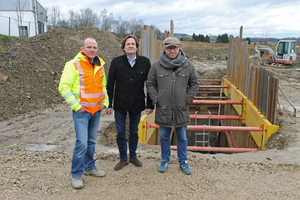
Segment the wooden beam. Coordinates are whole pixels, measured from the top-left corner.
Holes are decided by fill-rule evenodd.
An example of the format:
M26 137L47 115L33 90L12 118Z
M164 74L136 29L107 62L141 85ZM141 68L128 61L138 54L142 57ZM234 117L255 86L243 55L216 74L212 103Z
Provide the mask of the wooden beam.
M4 81L5 81L9 78L0 74L0 78Z

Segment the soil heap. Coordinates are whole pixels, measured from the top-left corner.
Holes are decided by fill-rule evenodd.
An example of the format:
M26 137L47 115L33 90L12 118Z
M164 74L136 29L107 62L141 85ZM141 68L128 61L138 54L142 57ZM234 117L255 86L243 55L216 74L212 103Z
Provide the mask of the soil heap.
M17 115L32 112L36 110L43 110L49 107L54 107L56 104L64 102L58 91L58 85L62 71L66 62L74 58L79 51L84 39L88 37L94 37L98 43L98 55L103 58L106 63L105 70L107 75L111 60L116 56L123 54L121 49L120 40L114 35L103 30L93 27L81 27L79 28L70 30L62 29L57 29L51 30L43 34L20 40L9 45L9 48L4 52L0 52L0 74L9 78L5 81L0 78L0 121L5 120Z

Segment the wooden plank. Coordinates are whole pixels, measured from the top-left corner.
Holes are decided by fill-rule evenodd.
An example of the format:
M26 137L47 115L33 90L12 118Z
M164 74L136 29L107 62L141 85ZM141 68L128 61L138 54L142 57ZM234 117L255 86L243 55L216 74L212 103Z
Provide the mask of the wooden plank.
M270 77L270 81L269 86L270 90L269 95L269 102L268 115L268 119L273 125L273 117L274 109L272 109L274 105L274 84L275 86L274 81L274 77Z
M269 108L271 112L270 111L269 121L273 124L275 124L276 119L274 117L277 110L277 99L275 99L276 91L275 92L276 88L276 79L273 75L271 78L272 82L273 83L269 86L272 88L272 92L270 98L272 99L271 104Z
M170 20L170 36L169 34L170 37L174 37L174 25L173 20Z
M165 39L170 36L168 36L168 31L165 31L164 38Z
M249 96L249 87L251 83L250 81L252 77L251 70L251 60L249 59L249 55L250 55L248 52L247 57L248 57L247 62L247 79L245 80L246 82L245 90L245 94L248 98Z
M231 75L230 70L231 56L232 42L232 35L230 35L228 47L228 52L227 67L226 76L228 79L228 80L232 79L230 77Z
M264 72L264 68L260 68L259 71L260 69L258 84L258 94L257 105L256 107L261 111L262 111L262 107L263 93L264 75L263 77Z
M155 123L155 110L156 112L155 108L152 113L149 115L147 115L145 119L146 119L148 123L153 124ZM155 135L155 131L157 131L153 128L149 129L148 129L146 133L146 142L150 141L148 140L153 136L151 135Z
M248 93L246 94L249 99L253 102L254 102L253 99L253 87L254 83L253 81L255 74L253 65L250 65L249 70L249 72L250 76L249 74L248 89Z
M274 86L275 90L274 88L274 97L273 95L274 103L273 107L274 111L273 116L273 120L272 124L275 124L276 121L277 109L278 93L279 81L280 80L276 77L274 77L275 81Z
M233 44L234 46L233 38L234 37L230 36L229 51L229 53L227 65L227 72L228 80L231 80L232 73L232 69L231 69L232 67L233 57L232 53L233 55L233 46L234 48Z
M142 41L139 48L140 48L140 55L142 55L146 56L145 52L147 51L143 49L147 48L146 47L145 43L146 37L145 39L146 31L146 26L145 24L144 29L141 30L141 36L140 36Z
M240 29L239 40L238 39L239 47L239 51L238 64L237 68L238 66L238 74L237 72L238 78L238 83L235 85L238 85L238 88L241 89L242 87L242 71L243 65L242 60L244 52L243 50L242 35L243 31L243 27L241 25Z
M248 48L248 43L246 42L244 42L243 57L243 67L244 75L242 80L243 84L242 91L245 95L246 93L247 80L249 76L248 71L248 61L249 57L247 52Z
M264 94L266 94L262 96L264 96L264 104L263 106L264 110L264 114L268 120L269 112L268 114L269 106L269 96L270 90L269 86L270 82L269 84L270 80L270 71L268 70L266 70L265 76L265 80L264 89L265 87Z
M154 62L153 55L154 57L153 52L153 48L155 47L156 49L156 44L154 47L154 40L153 42L154 34L154 27L152 26L150 26L150 44L149 51L150 49L149 56L150 62L152 63Z
M246 72L246 66L247 68L245 58L244 48L244 44L246 43L242 43L242 48L241 46L242 51L241 64L241 73L240 80L241 78L240 83L240 90L244 93L245 90L244 90L246 75L247 77L245 70Z
M0 78L4 81L5 81L9 78L0 74Z
M270 89L270 95L269 95L271 100L269 106L269 114L268 119L273 125L274 123L274 112L276 112L276 109L277 105L275 105L274 93L275 91L275 78L274 76L270 76L270 87L269 85Z
M269 70L265 71L267 72L266 75L267 73L266 79L266 83L265 87L266 87L265 104L265 113L266 113L265 115L267 119L269 118L269 114L268 111L270 107L269 101L270 95L269 96L270 91L270 87L271 71Z
M238 41L240 40L238 39L240 38L236 37L236 41L235 45L236 43L234 58L234 69L233 84L237 86L238 87L239 87L238 85L239 71L238 66L239 54L240 56L239 52L240 53L239 49L240 45Z
M157 40L156 47L156 60L158 60L162 51L162 45L161 45L159 40ZM153 64L152 62L151 64Z
M153 133L152 134L147 143L151 145L158 145L161 143L157 141L159 141L159 134L156 134L160 131L158 129L154 129Z
M258 92L259 80L259 75L260 71L259 71L260 69L256 67L255 69L255 73L254 88L254 102L253 102L256 107L257 105Z
M267 94L268 96L267 91L268 75L266 74L268 74L266 69L263 69L262 76L263 81L261 87L261 92L260 97L261 95L261 103L260 110L266 117L266 107L267 103L266 105L267 96Z

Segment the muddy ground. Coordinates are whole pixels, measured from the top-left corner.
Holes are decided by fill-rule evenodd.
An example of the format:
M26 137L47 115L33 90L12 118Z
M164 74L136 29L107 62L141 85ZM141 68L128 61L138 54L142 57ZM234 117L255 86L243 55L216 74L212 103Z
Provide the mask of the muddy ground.
M83 176L84 188L80 190L72 189L70 171L72 153L75 141L73 124L70 110L60 97L57 91L57 82L64 63L61 58L57 59L57 69L53 70L55 66L49 65L41 60L37 53L33 52L36 57L30 61L32 67L24 65L24 69L34 68L35 72L26 73L18 63L24 62L22 57L31 53L12 46L15 51L1 52L0 65L0 74L10 77L7 81L0 80L1 97L0 102L1 109L0 128L0 199L192 199L300 199L300 126L299 119L300 101L298 97L300 93L300 72L293 68L272 68L281 80L280 85L284 93L297 108L297 117L293 117L294 111L279 91L279 99L281 107L285 111L284 115L277 115L277 122L280 126L280 130L271 137L264 150L257 152L230 154L206 154L195 152L188 152L188 161L193 172L190 176L183 174L178 167L176 151L172 151L172 155L169 167L166 173L162 174L157 171L160 160L160 149L146 144L139 144L138 155L144 167L138 168L130 164L119 171L114 171L113 167L118 161L118 150L115 144L115 133L113 116L108 116L103 113L101 117L95 156L96 166L106 172L106 177L98 178ZM225 48L207 47L207 50L189 45L185 49L198 71L200 78L222 78L226 72L226 61L214 60L206 60L209 51L219 55L227 52ZM107 56L108 64L110 61L108 55L115 55L123 53L119 50L118 40L111 35L103 36L103 42L114 44L118 47L114 49L110 46L110 51L115 53L101 53ZM56 34L61 38L79 37L78 43L72 45L79 47L81 35L86 35L86 30L82 29L79 35L71 31L66 33L72 36L65 37L64 30ZM45 76L44 84L52 84L52 92L44 91L43 85L35 83L36 77ZM29 37L25 46L32 45L41 40L35 37L32 43ZM47 40L42 40L40 47L34 46L42 54L43 43L47 46ZM62 42L49 33L48 40ZM45 55L45 60L50 60L54 50ZM73 53L69 52L67 57L73 58L77 51L73 49ZM62 57L67 48L63 48L58 52ZM101 30L94 30L97 34L92 37L100 37ZM42 68L36 67L36 58L41 64ZM196 57L199 51L201 51L201 57ZM31 93L30 98L26 97L26 93ZM37 99L33 94L40 93ZM51 71L56 73L52 78ZM47 95L50 101L44 100Z

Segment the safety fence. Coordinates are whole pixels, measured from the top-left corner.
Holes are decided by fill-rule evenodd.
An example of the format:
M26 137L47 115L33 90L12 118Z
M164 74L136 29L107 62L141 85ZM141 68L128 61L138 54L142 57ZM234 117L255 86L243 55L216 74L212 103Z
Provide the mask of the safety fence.
M273 72L267 69L256 66L252 64L249 58L248 47L248 41L242 42L242 26L240 29L240 36L234 39L231 35L230 40L228 54L227 73L226 78L240 90L243 94L249 98L252 102L273 125L276 119L277 102L278 94L279 79L275 75Z

